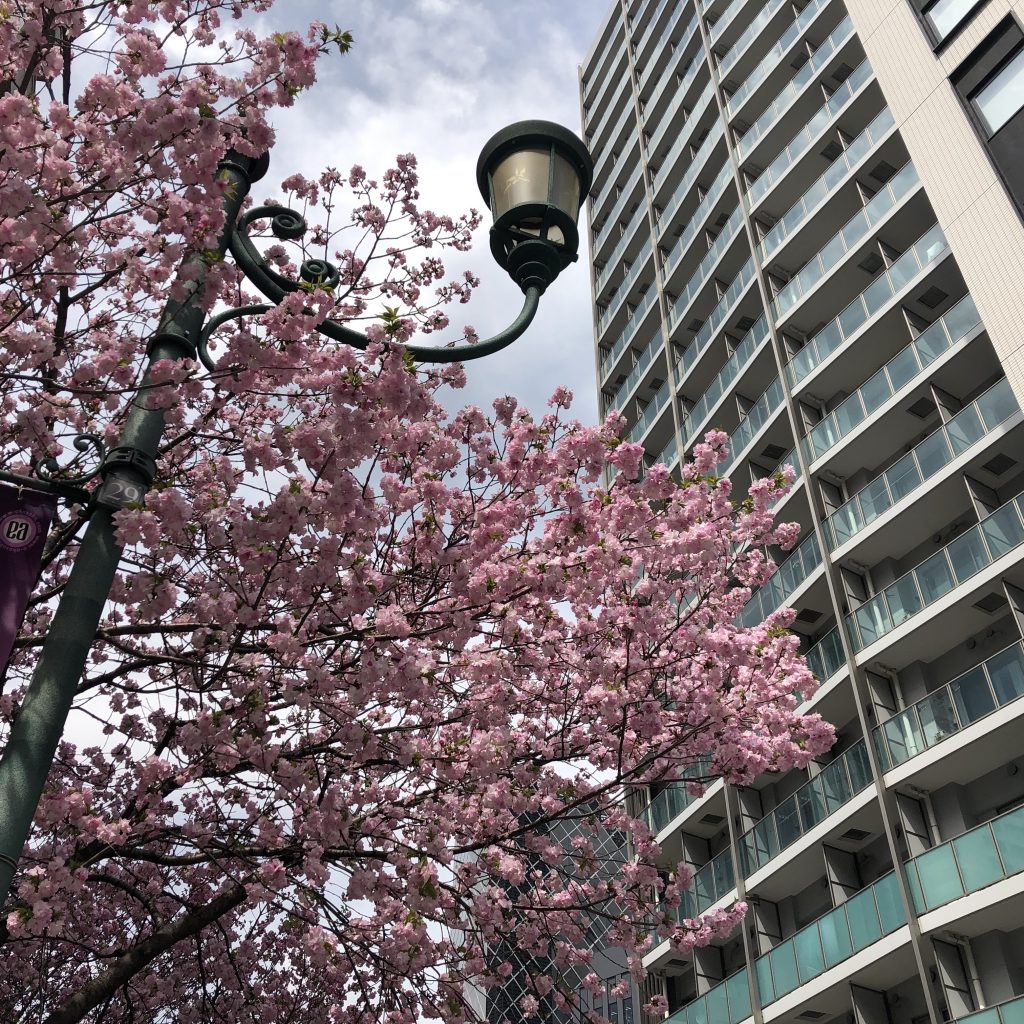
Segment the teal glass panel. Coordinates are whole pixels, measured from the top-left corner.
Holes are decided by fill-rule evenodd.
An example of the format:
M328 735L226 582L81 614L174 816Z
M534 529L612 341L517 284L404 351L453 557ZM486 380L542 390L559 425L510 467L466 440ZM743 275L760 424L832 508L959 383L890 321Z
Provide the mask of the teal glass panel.
M966 892L974 892L1004 878L1003 872L993 836L988 827L982 827L973 830L953 840L950 844L954 850Z
M930 604L951 590L955 584L952 572L946 558L946 551L940 551L921 564L915 571L925 602Z
M689 1004L687 1015L687 1024L718 1024L718 1022L709 1018L706 1001L703 997Z
M998 702L1001 706L1024 695L1024 650L1019 643L995 655L986 662L989 677Z
M823 794L816 779L800 788L797 795L802 826L805 831L812 828L825 817L827 813Z
M876 728L872 734L873 739L877 756L879 760L882 772L888 771L893 766L890 760L885 736L880 728Z
M977 408L972 405L958 413L955 418L947 424L946 431L955 454L960 454L983 437L986 429Z
M846 910L854 952L859 951L874 943L881 935L881 929L875 905L873 893L869 890L863 890L844 904Z
M858 629L860 644L862 648L867 647L891 628L887 612L880 595L866 603L856 610L855 619Z
M875 882L872 888L874 892L876 904L883 934L889 934L906 923L906 915L896 876L894 872Z
M980 531L974 527L968 532L947 545L947 551L957 579L961 583L975 575L990 563L991 559Z
M927 909L916 866L913 861L904 865L904 871L912 905L918 915L923 914Z
M873 778L869 759L864 741L860 741L848 750L845 756L850 779L854 792L859 792L872 783Z
M729 1024L738 1024L751 1015L750 995L746 970L740 970L725 982L728 999L729 1013Z
M798 933L792 939L795 949L800 980L804 983L822 973L825 968L824 958L817 927L815 923Z
M1024 870L1024 807L1002 816L990 822L1007 877Z
M1015 505L1011 503L999 509L981 523L980 528L989 544L993 559L997 558L1024 542L1024 529Z
M843 340L843 336L837 324L833 322L824 328L814 339L815 345L819 355L819 359L823 359L841 345Z
M919 363L913 347L907 346L885 365L894 391L899 391L908 384L919 373Z
M980 319L976 307L972 298L968 295L942 317L950 337L955 342L967 335L969 331L980 324Z
M896 767L923 750L926 746L918 725L915 710L909 709L884 723L883 730L892 768Z
M831 967L851 956L853 951L845 910L841 907L823 917L818 922L826 967Z
M915 861L918 871L922 893L926 909L930 910L963 896L964 892L959 876L952 849L947 845L943 845L918 856Z
M999 1007L1002 1024L1024 1024L1024 998L1020 998L1003 1004Z
M824 768L815 781L819 783L821 792L825 805L825 815L843 806L850 798L851 794L842 760L833 763Z
M951 460L953 456L945 432L938 430L915 447L915 454L923 476L925 480L935 474Z
M714 877L715 899L719 899L735 886L735 876L733 868L731 853L727 851L714 859Z
M839 546L855 534L860 527L860 521L858 517L858 511L855 502L850 502L839 509L830 517L829 521L835 546Z
M796 840L802 833L798 810L795 798L790 797L780 805L774 812L780 848L784 849Z
M883 276L875 280L864 290L862 294L868 317L872 316L885 305L892 296L894 291L894 285L888 278Z
M794 990L799 983L795 954L792 939L775 948L769 955L772 973L774 991L776 999Z
M945 686L915 704L926 746L931 746L958 732L960 728L953 705L952 697Z
M922 477L914 458L913 453L908 453L887 470L885 474L894 501L898 501L916 488L921 483Z
M973 1013L965 1018L959 1018L963 1021L969 1020L971 1024L1000 1024L1000 1019L999 1008L992 1007L985 1010Z
M860 401L860 397L855 393L835 410L834 416L839 433L843 436L849 433L864 419L865 413Z
M839 316L838 321L843 337L850 338L866 320L868 316L861 297L857 297Z
M889 276L894 290L899 291L916 275L919 269L911 251L897 260L889 270Z
M1020 409L1008 383L1005 378L978 399L977 404L987 427L992 428Z
M893 626L898 625L921 610L922 602L913 573L909 573L886 588L884 592Z
M970 724L992 712L996 705L983 667L979 666L957 678L949 687L958 715L963 726Z
M936 322L923 331L913 343L918 355L922 367L926 366L932 361L945 352L949 345L948 339L944 331L942 322Z
M755 974L760 1004L763 1008L775 1000L775 995L769 955L764 955L755 960Z
M705 996L709 1021L716 1024L729 1021L729 1008L726 988L724 984L719 984L709 991Z
M864 518L864 523L870 523L874 518L888 510L892 503L887 485L886 478L882 476L867 484L857 495Z

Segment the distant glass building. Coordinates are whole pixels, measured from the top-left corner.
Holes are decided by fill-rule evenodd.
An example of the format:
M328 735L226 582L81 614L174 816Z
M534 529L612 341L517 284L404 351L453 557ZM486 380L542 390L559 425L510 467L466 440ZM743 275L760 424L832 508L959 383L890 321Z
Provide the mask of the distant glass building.
M787 604L822 688L807 704L836 724L839 742L821 763L741 789L714 784L697 800L675 786L649 795L666 864L687 860L698 874L684 914L747 899L747 922L729 940L682 957L662 942L646 956L651 989L667 996L672 1024L809 1023L920 1024L967 1018L980 1024L1024 1023L1024 415L1024 30L1024 5L990 0L616 0L580 75L583 128L597 164L589 210L597 369L603 409L624 411L630 440L673 469L712 426L728 431L736 491L789 462L798 476L778 515L803 527L799 543L742 612L745 623Z

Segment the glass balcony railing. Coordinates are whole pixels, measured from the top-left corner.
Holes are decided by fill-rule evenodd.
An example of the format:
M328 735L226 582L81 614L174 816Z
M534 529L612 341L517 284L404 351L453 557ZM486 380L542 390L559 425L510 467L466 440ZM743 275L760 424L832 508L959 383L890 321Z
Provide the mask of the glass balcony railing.
M612 169L609 173L607 180L598 195L592 200L590 209L595 216L600 212L612 194L620 175L624 168L636 163L635 155L630 152L632 146L627 146L618 156ZM632 113L631 108L627 107L621 119L622 123L626 121ZM631 178L636 176L631 174Z
M784 7L789 0L769 0L746 27L719 62L719 76L724 80L746 50L752 41L764 28L776 13Z
M891 130L895 122L890 110L886 107L871 123L818 178L815 182L765 235L760 244L762 256L765 261L808 217L815 208L844 182L851 168L870 152L880 139Z
M969 294L891 359L866 382L815 425L804 439L804 453L809 463L813 462L830 450L893 397L914 384L925 369L937 358L973 331L981 322L973 300Z
M727 159L698 204L678 239L673 243L666 256L666 263L670 262L675 263L688 249L695 236L700 232L713 206L721 196L730 182L734 180L731 164ZM658 232L663 232L669 227L671 214L668 208L658 219Z
M855 651L862 650L926 608L1000 558L1024 543L1024 496L1018 495L930 557L889 585L846 617Z
M670 783L650 800L644 815L649 828L656 835L678 816L692 803L701 797L689 794L687 779L696 779L707 778L711 772L710 761L702 759L683 772L684 778Z
M603 333L616 314L624 298L628 296L630 289L640 278L653 248L652 243L649 239L637 254L627 274L621 283L609 297L605 313L599 318L598 329L599 334Z
M778 67L785 54L802 32L828 4L831 0L812 0L783 32L776 42L728 100L726 105L728 116L733 116L742 104L772 70Z
M766 318L762 315L743 337L715 378L700 398L689 411L681 426L684 444L688 444L704 423L708 416L741 373L743 369L769 336Z
M800 156L807 152L823 131L837 116L860 88L874 76L868 60L864 60L817 111L752 184L746 193L751 206L759 202Z
M824 768L743 835L739 841L742 863L747 877L759 870L858 794L872 784L872 774L865 744L862 738Z
M610 235L612 227L616 225L624 212L627 201L633 193L636 186L642 179L642 169L639 165L630 177L609 214L603 226L594 238L594 251L600 249Z
M870 234L876 224L889 214L920 182L912 163L908 162L844 226L776 295L773 304L776 319L781 320L807 292L827 276L843 258Z
M679 447L677 437L673 437L656 459L655 464L660 463L671 469L678 460L679 454Z
M644 109L652 114L663 92L671 85L673 93L685 92L697 74L705 63L703 50L699 47L678 77L671 59L649 98L644 104ZM684 33L682 42L676 50L685 50L697 25L696 15ZM650 132L653 126L649 122L645 124ZM654 64L645 69L649 72Z
M628 318L623 330L618 339L601 360L601 366L602 378L607 377L626 348L631 344L634 339L640 323L653 304L657 301L657 290L651 286L643 296Z
M591 109L600 104L603 95L611 83L620 80L620 76L613 74L612 69L624 55L626 51L617 26L615 30L591 65L593 69L588 75L584 88L584 100ZM593 86L599 79L602 84L594 91L592 99L590 93ZM609 63L605 64L611 54L615 54Z
M831 551L846 542L901 500L912 493L937 474L954 459L983 439L999 424L1020 411L1008 381L1004 378L933 433L853 496L827 519L824 525Z
M647 44L652 38L656 25L660 16L667 6L668 0L660 0L650 17L647 25L635 46L635 53L639 56L644 50Z
M791 385L795 386L826 359L838 350L894 296L900 292L919 272L947 251L947 242L939 224L934 224L886 270L881 274L831 322L814 336L794 357L787 365L786 370Z
M710 342L719 326L724 322L734 304L744 292L754 277L755 270L753 260L749 258L744 266L727 288L705 322L701 327L690 344L684 351L677 366L680 370L681 375L685 375L693 365L697 358Z
M682 180L666 204L658 220L659 230L668 227L675 212L685 199L704 166L707 159L714 147L724 136L724 122L717 120L691 162ZM724 166L731 168L727 158Z
M648 147L650 153L655 153L674 114L682 104L685 97L694 78L705 66L703 51L699 50L697 54L691 62L678 85L674 88L675 96L662 114L656 127L651 134L651 140ZM682 127L682 132L688 132L696 122L692 119L700 115L709 103L712 89L709 83L695 102ZM681 141L677 139L677 143L665 161L666 167L675 160Z
M853 32L852 24L847 16L818 47L807 61L789 82L776 96L742 137L737 147L740 160L745 159L753 147L790 106L795 98Z
M695 102L687 119L661 164L654 178L656 188L664 181L673 169L679 156L689 147L693 130L698 124L701 117L712 101L714 94L710 81ZM682 94L679 95L663 118L663 124L667 124L676 106L681 102Z
M684 318L690 306L705 284L714 266L735 239L743 224L743 208L737 207L705 254L700 263L682 290L673 302L670 319L672 325ZM662 272L666 280L668 275L666 267Z
M773 416L785 407L785 398L780 378L775 378L766 390L753 404L730 436L728 446L730 454L725 464L725 472L729 472L736 464L740 456L754 437Z
M596 123L587 130L588 139L592 140L591 144L596 148L623 94L627 93L629 86L629 78L624 76L618 91ZM629 101L619 119L620 123L619 129L632 105Z
M667 1018L664 1024L740 1024L752 1014L746 970L741 969L711 989L706 993L676 1011Z
M779 565L766 582L751 595L735 622L742 627L756 626L765 620L768 615L784 605L796 589L806 581L822 564L821 550L815 533L811 532Z
M724 898L735 888L735 872L730 849L726 848L694 873L691 888L684 892L677 912L680 920L694 919Z
M912 901L918 913L922 914L1024 871L1024 807L1018 807L908 861L904 866Z
M682 15L687 9L687 4L677 4L674 11L662 32L652 52L656 55L663 52L665 44ZM696 32L698 22L697 15L693 14L689 23L681 34L679 43L673 51L673 56L677 51L686 49L692 36ZM645 85L656 64L656 60L650 60L640 74L641 87ZM659 95L665 84L663 79L652 95L651 102ZM669 69L666 73L666 77L671 77L671 57ZM703 51L698 51L698 56L703 59Z
M868 947L905 924L906 916L895 872L890 872L756 960L754 967L761 1006L765 1007Z
M711 28L709 33L711 42L715 42L734 19L739 11L746 6L746 0L730 0L725 10Z
M646 219L647 209L642 203L635 212L624 230L620 239L616 244L604 267L596 276L596 290L599 294L615 269L616 269L629 241L636 236L641 224Z
M992 1006L957 1019L956 1024L1010 1024L1024 1024L1024 996L1019 996L1002 1003Z
M663 349L661 332L659 328L652 337L625 380L619 388L611 402L607 405L606 409L623 409L626 401L654 359Z
M894 768L986 717L998 709L1024 696L1024 645L1019 641L939 688L874 729L874 741L884 772Z
M834 628L806 652L804 656L808 666L819 681L823 682L847 666L846 661L838 628Z
M641 417L628 433L627 440L631 443L639 442L653 424L667 404L672 392L670 380L666 380L652 399L645 409Z

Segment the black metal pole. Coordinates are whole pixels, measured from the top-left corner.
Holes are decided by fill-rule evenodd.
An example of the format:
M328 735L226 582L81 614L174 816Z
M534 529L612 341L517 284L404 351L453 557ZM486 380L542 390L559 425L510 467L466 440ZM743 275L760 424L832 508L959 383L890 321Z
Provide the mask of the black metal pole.
M87 661L122 552L114 537L113 513L129 502L140 502L152 482L165 421L164 410L148 407L153 364L157 361L194 359L205 316L196 299L204 284L212 252L187 256L183 266L187 298L168 302L147 351L148 361L141 387L130 408L118 446L106 456L92 514L43 645L30 685L14 720L0 766L0 906L5 902ZM219 179L224 189L225 226L218 243L215 259L223 259L241 207L252 184L266 172L266 158L253 159L230 152L220 165Z

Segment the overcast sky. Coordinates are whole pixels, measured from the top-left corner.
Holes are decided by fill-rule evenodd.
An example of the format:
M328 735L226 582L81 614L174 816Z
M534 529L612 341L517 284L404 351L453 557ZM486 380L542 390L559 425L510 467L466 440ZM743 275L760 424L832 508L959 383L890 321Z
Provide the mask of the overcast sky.
M396 153L414 151L420 163L422 206L452 214L483 204L475 183L475 164L483 143L500 127L525 118L553 119L580 133L578 66L588 53L611 0L281 0L273 11L274 25L296 27L315 18L354 32L355 45L346 57L326 58L319 83L290 109L274 115L278 136L267 186L296 171L312 176L328 165L346 170L358 162L373 176L391 166ZM467 365L469 384L462 398L487 409L495 396L514 394L538 412L556 385L567 384L576 392L575 414L589 424L597 418L589 281L584 240L580 262L562 274L542 300L540 311L531 331L504 352ZM451 308L455 328L469 322L484 338L505 326L520 310L522 293L492 262L487 245L488 217L470 254L448 256L449 273L471 268L482 280L471 304Z

